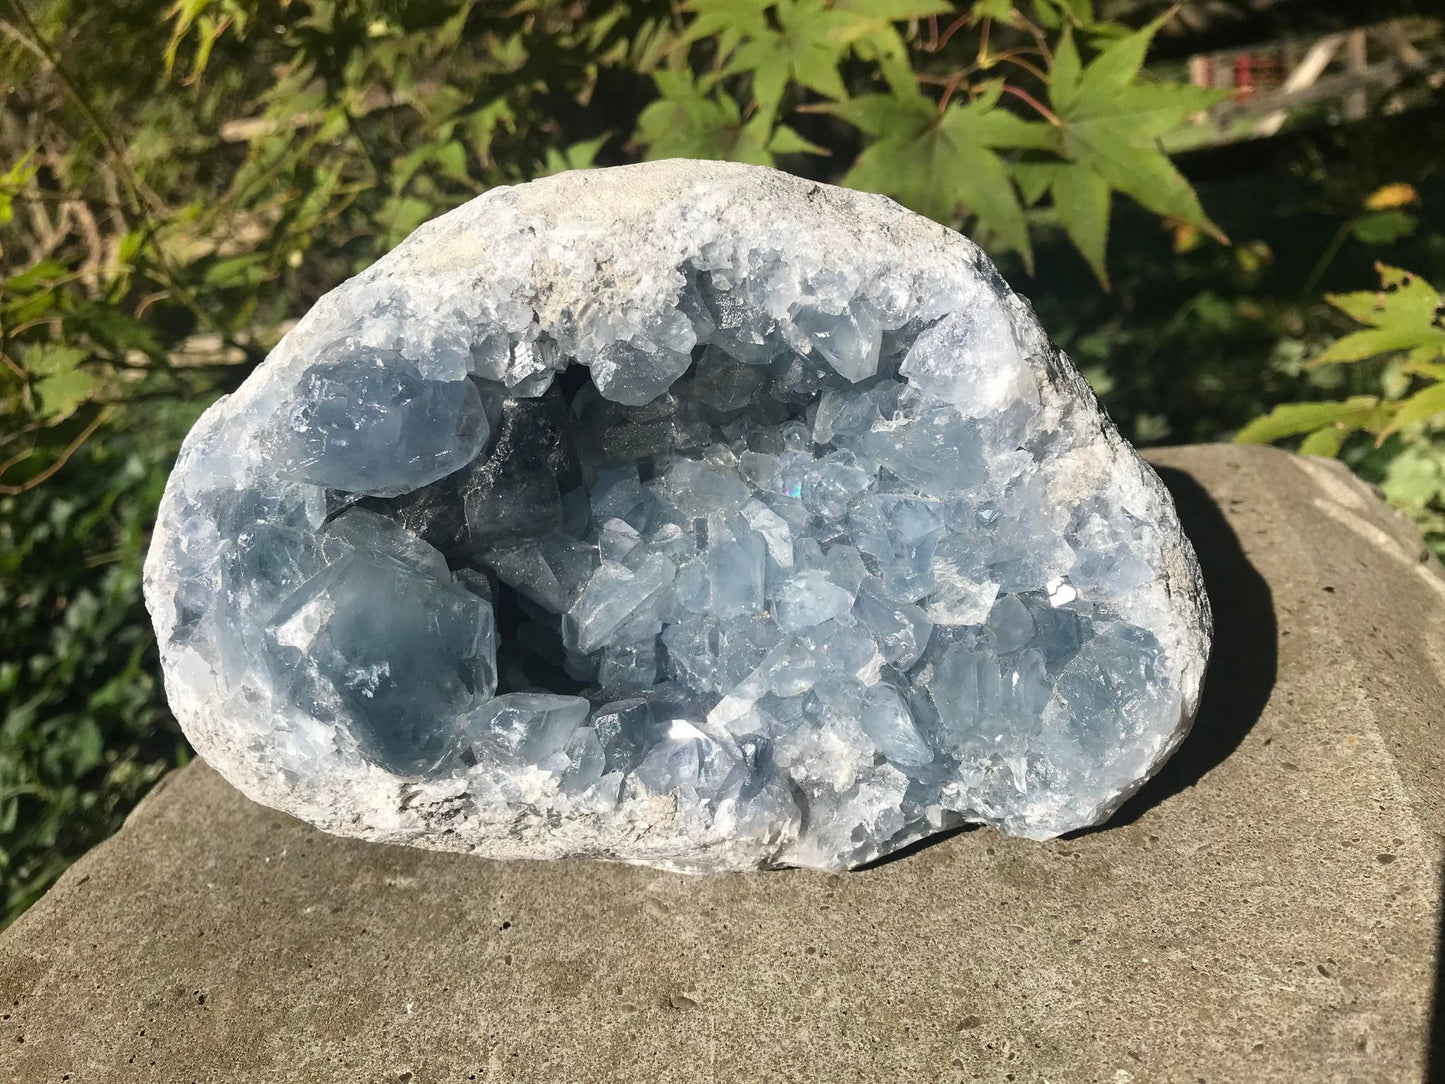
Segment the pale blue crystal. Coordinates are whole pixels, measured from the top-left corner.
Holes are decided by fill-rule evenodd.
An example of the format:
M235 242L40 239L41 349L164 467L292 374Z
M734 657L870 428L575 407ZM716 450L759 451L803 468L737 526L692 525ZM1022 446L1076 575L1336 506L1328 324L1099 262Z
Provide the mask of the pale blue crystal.
M721 412L735 411L746 406L767 378L767 370L735 359L716 345L707 347L700 360L689 393L699 402Z
M460 475L457 483L463 497L469 545L479 550L538 537L561 527L565 518L559 481L559 457L560 405L554 401L523 399L507 403L493 449Z
M933 627L920 608L909 603L895 601L886 595L877 581L870 580L863 583L859 588L853 611L869 630L878 644L881 654L885 661L904 671L912 667L926 648Z
M1003 595L991 608L985 626L993 633L998 651L1004 655L1013 652L1032 642L1036 631L1036 624L1027 607L1015 595Z
M707 613L722 618L735 617L763 610L764 596L766 545L760 537L749 532L742 537L727 540L708 547L704 555L689 566L689 589L684 597L682 585L679 585L679 600L686 609L694 613Z
M799 496L810 513L836 520L846 515L850 506L874 485L876 470L865 470L853 453L843 450L828 453L812 465L803 480Z
M602 349L591 363L592 375L598 389L609 399L630 406L643 406L664 393L691 365L691 354L686 350L675 350L662 346L636 344L629 342L616 342Z
M762 615L751 615L724 620L707 614L697 619L668 625L661 634L667 655L677 674L703 692L724 692L735 687L762 662L765 656L780 640L781 632L771 619Z
M881 682L865 689L859 711L862 728L873 740L879 752L892 763L905 768L918 768L933 761L935 753L918 731L902 695L891 685Z
M740 765L740 758L735 747L708 734L686 719L678 718L667 722L666 736L650 750L630 776L649 794L666 794L685 788L702 798L714 797Z
M348 712L352 734L367 757L390 770L406 773L431 771L456 750L455 723L448 723L476 699L490 696L495 673L485 652L494 643L491 608L484 598L384 550L353 550L301 585L271 616L265 630L272 678L295 698L321 711L333 700Z
M610 695L626 695L650 691L657 680L657 640L653 635L631 642L614 642L603 649L597 671L597 683L602 691Z
M635 269L576 299L560 286L594 264L538 250L521 230L504 244L510 284L454 283L414 300L383 274L356 288L344 334L310 337L260 393L192 435L158 533L168 575L150 590L172 686L216 688L207 719L239 719L237 746L261 751L306 788L318 765L355 764L315 793L394 787L401 797L371 820L397 836L416 829L409 802L443 825L533 841L554 829L561 849L680 868L796 863L834 870L867 861L948 824L977 819L1041 837L1084 824L1135 784L1176 730L1186 697L1164 570L1177 538L1160 539L1155 489L1114 492L1096 474L1113 454L1083 389L1045 345L1015 334L1029 321L983 263L915 275L817 260L805 240L717 238L634 292ZM525 274L566 265L557 294L528 293ZM681 249L715 222L708 211L668 236Z
M926 501L890 496L877 496L865 500L850 510L848 517L849 532L856 547L878 564L877 576L888 596L900 601L914 602L928 595L935 587L931 563L942 532L942 524L933 506Z
M267 450L278 476L354 493L395 494L417 489L468 464L484 445L490 432L476 385L467 380L440 381L424 379L415 366L390 352L361 348L338 360L320 363L307 370L284 422L273 429L274 447Z
M490 699L461 718L461 729L464 736L480 753L516 764L538 764L554 753L564 751L569 740L588 715L591 706L585 698L544 693L509 693Z
M813 569L800 572L784 583L777 593L773 607L777 622L785 630L794 631L821 623L846 614L852 608L854 599L853 593L833 583L823 571Z
M606 645L617 630L657 598L672 582L676 574L676 566L664 557L645 553L634 567L614 562L603 563L593 575L581 595L567 613L568 640L580 650L589 653Z
M877 373L882 337L882 327L879 318L866 303L860 302L839 314L828 313L806 305L793 312L792 321L811 341L814 347L835 370L855 384Z
M550 612L561 613L568 609L599 566L599 549L556 532L516 546L485 551L480 558L486 567L493 570L501 581Z
M601 779L606 769L606 756L596 730L589 726L578 726L567 739L560 750L567 760L559 775L560 788L565 794L583 794Z

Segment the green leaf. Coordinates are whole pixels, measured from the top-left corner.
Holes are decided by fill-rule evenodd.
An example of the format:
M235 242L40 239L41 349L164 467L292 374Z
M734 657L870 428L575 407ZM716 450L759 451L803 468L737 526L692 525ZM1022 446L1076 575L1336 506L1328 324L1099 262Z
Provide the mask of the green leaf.
M1054 206L1060 222L1072 242L1085 259L1102 285L1107 289L1109 284L1105 255L1110 212L1110 189L1103 177L1076 164L1059 165L1051 189Z
M1059 9L1081 29L1097 29L1093 5L1093 0L1054 0Z
M27 372L36 378L31 385L38 400L39 412L47 423L54 424L72 415L81 403L85 401L94 386L94 378L92 374L77 367L89 358L89 352L79 347L65 346L42 346L32 345L23 352L22 361Z
M774 131L766 149L773 154L804 153L825 156L830 154L828 149L808 141L787 125L781 125Z
M432 156L433 148L427 144L413 150L395 162L390 172L393 193L401 193Z
M1326 301L1368 328L1343 336L1308 364L1312 367L1335 363L1350 363L1401 350L1409 352L1411 366L1427 365L1445 352L1445 328L1440 324L1441 295L1423 278L1398 268L1377 264L1382 283L1382 290L1326 295Z
M265 256L260 253L248 253L243 255L221 259L212 264L205 272L204 279L207 285L221 289L258 284L266 280L267 274L264 266Z
M1353 430L1342 426L1329 425L1310 434L1301 442L1297 451L1302 455L1313 455L1332 458L1337 456L1344 441Z
M1080 78L1082 73L1082 63L1073 34L1072 27L1066 26L1055 53L1050 73L1049 93L1050 101L1056 112L1065 113L1072 109L1078 98Z
M754 115L766 118L769 125L776 116L788 81L788 69L782 66L772 65L755 72L752 77L751 88L757 107Z
M22 363L27 372L36 377L47 377L69 373L90 356L88 351L82 348L73 346L53 346L33 344L25 348L22 357Z
M32 150L27 152L7 170L0 174L0 188L7 196L11 196L20 191L37 172L39 167L30 165L30 161L35 152Z
M683 33L682 40L687 43L727 32L750 35L769 32L766 14L774 0L690 0L682 9L695 15Z
M1379 434L1381 440L1396 431L1410 425L1424 422L1441 415L1445 415L1445 382L1433 384L1417 392L1400 403L1391 421Z
M1326 294L1326 301L1332 306L1359 322L1375 326L1377 322L1376 317L1382 310L1385 300L1382 291L1371 290L1337 294Z
M1159 138L1220 98L1221 93L1185 85L1136 82L1150 42L1166 17L1162 17L1113 44L1082 68L1072 32L1066 28L1055 55L1049 92L1051 105L1060 122L1060 148L1062 155L1098 177L1110 189L1120 191L1153 212L1197 226L1225 242L1224 234L1206 215L1195 192L1162 151ZM1093 265L1097 246L1086 255Z
M172 73L177 57L177 52L182 41L206 10L214 0L176 0L168 13L174 20L171 36L163 52L165 71L168 76Z
M1363 215L1355 221L1351 229L1351 234L1362 243L1374 245L1392 244L1413 234L1418 220L1416 216L1399 209L1391 209Z
M1224 232L1207 217L1193 189L1160 148L1154 138L1194 110L1200 100L1191 87L1136 87L1114 92L1107 103L1081 97L1078 106L1064 119L1063 144L1065 155L1102 178L1113 189L1118 190L1153 212L1195 225L1226 242Z
M435 212L435 208L425 200L408 196L397 197L393 195L382 207L376 216L377 224L383 228L383 234L377 240L388 247L400 242Z
M894 23L953 12L950 4L933 0L832 0L831 9L839 18L829 34L839 45L847 45L862 59L879 63L890 86L900 86L899 69L908 69L908 82L913 81L907 48Z
M65 276L69 270L63 263L53 260L45 260L3 282L6 292L26 292L43 283Z
M998 106L1003 86L1003 80L994 80L982 85L981 92L966 108L975 119L972 123L977 137L988 146L1025 149L1056 150L1058 145L1057 133L1051 125L1043 122L1026 120L1007 110Z
M1379 419L1380 401L1374 396L1356 396L1344 401L1283 404L1274 408L1270 413L1249 423L1235 435L1234 440L1241 443L1271 443L1287 437L1313 432L1326 426L1335 426L1350 430L1369 428Z
M450 140L435 149L434 159L446 176L465 182L470 180L467 164L465 147L455 140Z
M1445 381L1445 362L1436 361L1424 351L1412 352L1407 359L1404 368L1407 373L1423 376L1433 381Z
M548 148L546 156L545 174L553 174L569 170L592 168L597 153L610 136L604 135L575 143L564 149Z
M78 330L114 353L123 354L131 350L139 350L152 357L160 358L164 353L154 326L132 316L113 305L101 302L87 302L66 317L65 328L71 336ZM259 261L263 258L256 254L255 259Z
M915 98L887 106L873 99L860 109L855 101L831 107L841 115L851 113L856 119L886 133L866 148L843 179L845 185L889 194L919 212L946 223L956 222L965 209L977 215L979 227L994 236L1002 247L1018 251L1031 268L1032 254L1024 214L1006 164L993 148L1034 144L1035 130L1016 119L1002 124L988 95L968 105L951 105L941 117L931 102L915 91ZM880 121L891 114L898 122L891 130L881 127Z
M1112 23L1098 24L1095 19L1092 0L1034 0L1035 22L1044 29L1057 30L1061 25L1089 31L1099 37L1117 25Z
M976 0L971 9L971 15L976 19L991 19L997 21L1007 22L1011 20L1013 15L1013 6L1010 0Z
M772 157L766 146L771 136L771 117L758 113L745 124L736 102L724 94L704 95L689 73L659 73L654 77L665 96L644 109L638 119L636 137L647 149L647 159L678 157L728 160L771 165Z
M1312 368L1330 364L1362 361L1382 354L1416 349L1420 344L1414 329L1395 327L1368 329L1352 333L1339 339L1319 355L1309 361L1306 367ZM1445 347L1445 335L1441 336L1441 345Z
M473 152L484 165L490 163L492 143L499 131L515 129L515 116L511 104L504 98L497 98L471 113L465 119L465 126L471 140Z
M133 264L149 245L149 236L146 230L139 229L126 232L120 239L117 248L117 262L123 269Z
M1407 443L1389 463L1382 481L1382 488L1391 503L1414 509L1422 509L1445 496L1445 460L1437 448L1425 442Z
M1049 190L1062 164L1057 162L1015 162L1011 168L1013 177L1025 206L1031 206L1040 201Z
M1079 99L1098 100L1118 92L1132 84L1140 72L1149 46L1158 30L1173 17L1174 12L1170 10L1157 18L1138 31L1112 44L1093 60L1083 72L1078 85Z
M911 65L905 47L901 55L883 53L876 58L883 80L894 94L905 94L916 89L917 77ZM868 60L866 49L855 46L855 53Z
M918 93L915 83L906 94L882 94L866 95L820 107L820 110L839 117L868 135L882 137L906 131L910 133L919 131L937 116L937 110L928 100Z
M779 30L759 29L751 32L751 37L736 49L728 63L719 73L719 78L743 72L754 72L754 96L761 111L774 114L788 79L833 99L847 98L847 91L839 72L839 66L848 46L846 34L850 18L845 14L829 10L821 0L783 0L775 7Z
M954 7L946 0L835 0L834 10L868 18L889 22L898 22L951 13Z

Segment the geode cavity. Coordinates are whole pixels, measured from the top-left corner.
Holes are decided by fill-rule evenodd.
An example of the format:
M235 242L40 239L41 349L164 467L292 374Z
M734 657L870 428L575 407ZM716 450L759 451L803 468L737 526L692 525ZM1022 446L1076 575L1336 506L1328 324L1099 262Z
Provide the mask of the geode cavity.
M564 175L490 193L422 227L382 261L322 299L236 394L212 406L189 435L165 495L145 575L172 707L198 752L248 795L338 833L500 857L593 856L698 872L788 864L841 870L963 821L1041 839L1101 821L1157 767L1188 730L1205 668L1210 621L1195 562L1166 491L1101 414L1088 388L973 243L886 200L750 167L680 161Z

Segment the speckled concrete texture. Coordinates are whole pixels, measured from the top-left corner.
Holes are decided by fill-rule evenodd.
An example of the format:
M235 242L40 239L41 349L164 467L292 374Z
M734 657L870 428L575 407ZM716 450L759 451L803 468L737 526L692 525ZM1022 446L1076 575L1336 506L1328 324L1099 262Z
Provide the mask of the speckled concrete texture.
M1198 726L1169 766L1104 827L1044 845L968 830L863 872L833 876L795 871L696 878L599 863L503 863L340 840L249 802L200 763L170 777L140 806L120 835L94 850L0 940L0 1082L329 1082L1054 1081L1412 1081L1425 1077L1445 819L1445 583L1409 527L1336 466L1267 449L1221 446L1166 450L1154 455L1200 553L1219 628Z

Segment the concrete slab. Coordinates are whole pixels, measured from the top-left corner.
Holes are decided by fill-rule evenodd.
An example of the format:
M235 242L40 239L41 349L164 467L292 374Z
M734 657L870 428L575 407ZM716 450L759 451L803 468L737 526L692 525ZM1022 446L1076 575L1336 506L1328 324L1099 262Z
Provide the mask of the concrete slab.
M88 855L0 939L0 1080L85 1082L822 1081L1418 1081L1426 1072L1445 812L1445 583L1409 527L1336 466L1267 449L1218 446L1155 453L1201 556L1218 621L1218 646L1196 730L1168 767L1103 828L1044 845L968 830L863 872L838 876L793 872L693 878L595 863L502 863L339 840L249 802L199 763L171 776L136 811L121 833Z

